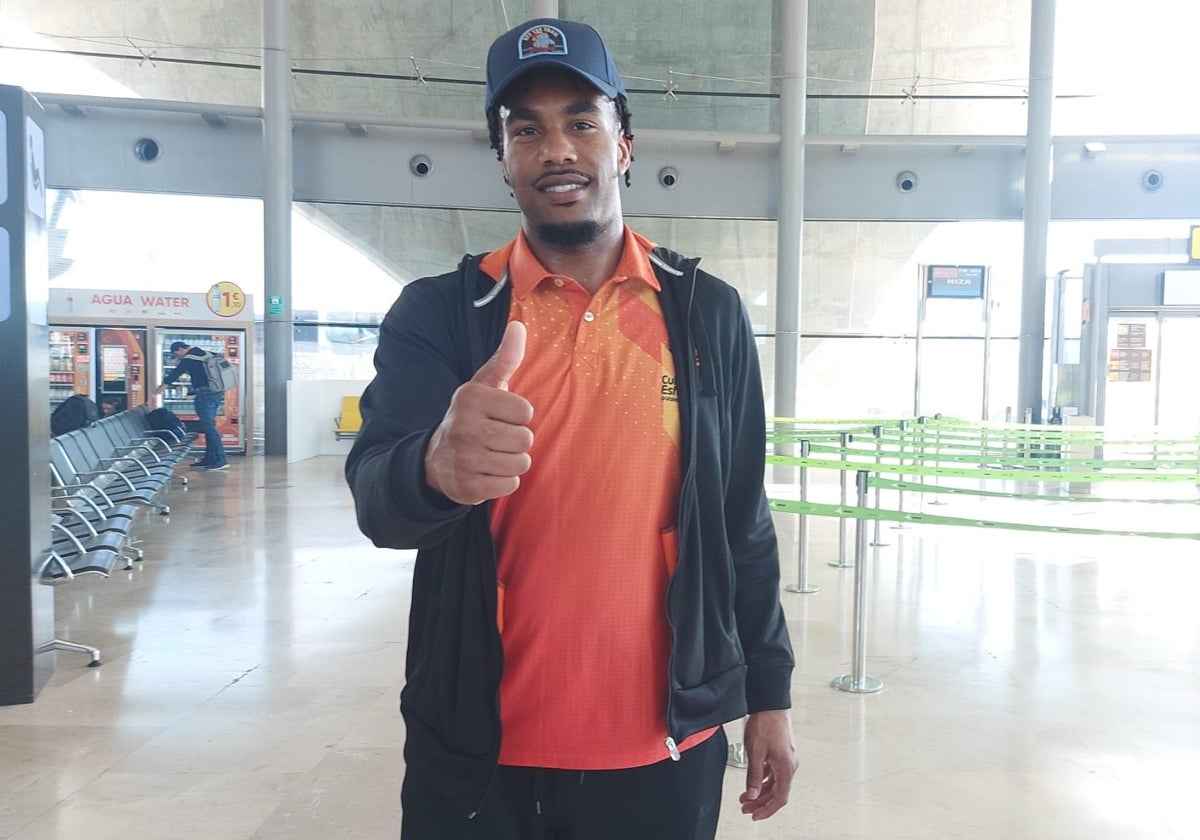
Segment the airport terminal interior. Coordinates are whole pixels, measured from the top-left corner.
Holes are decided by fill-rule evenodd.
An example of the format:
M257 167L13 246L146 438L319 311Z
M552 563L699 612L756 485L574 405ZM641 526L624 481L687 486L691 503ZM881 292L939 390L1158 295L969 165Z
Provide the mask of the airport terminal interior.
M1145 0L1136 16L1115 0L662 0L345 0L223 0L163 4L140 0L0 1L0 88L8 150L0 255L8 264L0 321L1 381L11 400L0 455L8 477L0 519L0 840L300 840L398 837L405 732L400 710L415 552L377 549L359 532L343 472L384 315L406 284L508 243L521 222L488 144L482 104L485 50L497 35L535 16L584 20L604 35L629 90L635 141L625 220L649 239L693 256L737 289L750 315L762 367L768 419L767 487L780 544L781 598L796 659L791 720L800 765L786 808L756 823L739 814L741 720L725 726L731 746L717 838L1200 840L1191 802L1200 763L1200 388L1200 125L1190 104L1200 9L1189 0ZM90 509L50 544L51 490L78 439L51 435L50 412L78 393L100 406L87 447L132 440L178 339L223 354L237 374L217 416L229 470L190 470L186 445L145 445L121 463L147 497L107 534ZM171 388L162 399L195 432L187 388Z

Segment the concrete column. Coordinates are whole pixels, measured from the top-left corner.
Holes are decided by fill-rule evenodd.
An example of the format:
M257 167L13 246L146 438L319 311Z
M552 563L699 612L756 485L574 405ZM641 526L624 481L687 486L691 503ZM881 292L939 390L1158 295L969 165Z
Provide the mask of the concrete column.
M264 412L265 451L267 455L285 455L287 451L287 384L292 375L292 333L291 222L293 189L291 39L291 0L263 0L263 66L262 70L265 174L264 183L264 286L265 297L264 349L265 353Z
M560 17L558 0L530 0L529 14L531 19L538 18L556 18Z
M1023 277L1019 347L1017 417L1021 419L1026 409L1031 409L1033 422L1042 422L1043 379L1045 324L1047 243L1051 206L1051 181L1054 39L1056 0L1032 0L1030 56L1030 80L1026 152L1025 156Z
M774 416L795 416L801 321L801 282L803 247L805 130L807 85L806 79L808 11L808 0L781 0L782 72L780 107L780 191L777 232L776 326Z

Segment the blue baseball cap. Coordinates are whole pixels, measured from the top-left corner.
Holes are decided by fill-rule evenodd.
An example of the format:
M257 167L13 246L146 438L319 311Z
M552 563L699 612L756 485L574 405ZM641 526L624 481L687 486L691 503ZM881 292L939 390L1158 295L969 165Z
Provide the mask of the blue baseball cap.
M542 18L528 21L508 31L494 41L488 53L486 76L485 112L493 108L509 85L528 72L549 66L555 66L571 71L596 87L610 98L628 95L611 56L599 33L588 24L551 18Z
M188 348L190 346L184 342L180 341L176 341L171 344L169 349L171 353L173 353L180 349Z

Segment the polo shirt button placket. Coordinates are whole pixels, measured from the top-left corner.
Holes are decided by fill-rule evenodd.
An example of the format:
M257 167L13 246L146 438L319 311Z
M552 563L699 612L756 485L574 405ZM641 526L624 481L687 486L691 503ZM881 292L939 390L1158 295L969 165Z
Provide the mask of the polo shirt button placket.
M576 355L576 363L582 370L595 371L598 363L597 336L596 331L587 327L597 319L594 310L589 309L584 312L577 334Z

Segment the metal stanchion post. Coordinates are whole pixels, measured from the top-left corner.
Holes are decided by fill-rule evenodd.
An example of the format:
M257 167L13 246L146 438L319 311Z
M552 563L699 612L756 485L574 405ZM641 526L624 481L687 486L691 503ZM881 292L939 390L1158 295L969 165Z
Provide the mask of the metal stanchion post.
M920 415L917 419L917 426L914 432L913 455L913 464L914 468L918 466L918 459L921 467L925 466L926 427L927 417ZM922 486L918 493L918 512L923 512L925 504L925 493L923 487L923 477L920 473L914 473L914 480Z
M856 545L855 590L852 673L835 678L830 684L837 690L853 693L875 693L882 689L882 681L866 675L866 585L867 544L866 521L860 517L856 523ZM860 510L865 510L868 490L868 471L861 470L856 473L857 503Z
M898 465L901 471L898 475L898 482L904 483L905 477L902 471L905 460L904 453L904 447L906 442L908 421L901 420L899 424L900 437L899 444L899 450L897 454ZM904 492L901 488L898 492L898 511L904 513ZM896 522L891 528L898 530L903 530L908 527L902 522Z
M941 448L941 424L937 423L934 428L935 448L934 458L935 464L935 472L933 478L933 483L934 487L940 487L940 472L942 451ZM939 506L947 504L939 496L935 494L930 504L934 506ZM938 414L933 417L935 421L939 421L942 415Z
M809 594L819 591L819 586L808 583L808 515L802 512L799 516L798 554L798 570L797 583L785 585L785 590L792 593ZM802 464L799 471L800 491L800 502L806 502L808 493L808 466ZM810 454L810 442L804 439L800 444L800 456L802 460L808 458Z
M848 517L842 516L838 520L839 536L838 561L827 564L836 568L852 568L847 558L847 537ZM844 508L848 504L847 491L847 469L841 468L839 477L840 489L840 506ZM852 435L848 433L841 433L841 460L845 461L847 454L846 450L853 439Z
M871 430L875 440L876 451L875 454L875 462L877 469L881 464L881 453L883 426L876 426ZM874 523L874 536L870 546L875 547L882 547L889 544L882 541L881 532L881 519L876 519ZM881 486L876 482L875 491L875 497L874 506L877 511L881 509Z

